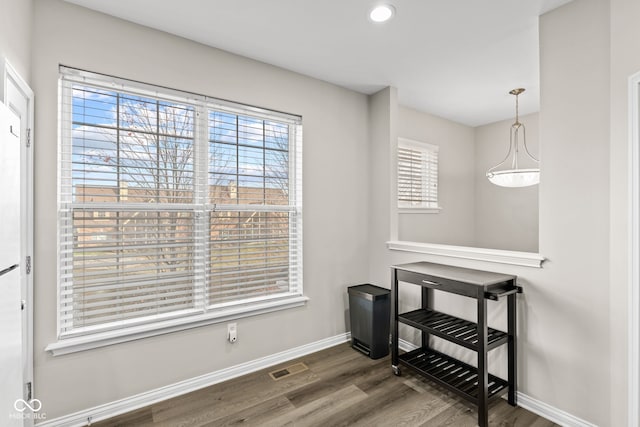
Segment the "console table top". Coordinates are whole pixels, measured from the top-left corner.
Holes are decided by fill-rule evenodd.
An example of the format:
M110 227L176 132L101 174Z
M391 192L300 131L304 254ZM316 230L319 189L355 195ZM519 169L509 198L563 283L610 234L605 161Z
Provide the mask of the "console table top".
M504 282L506 281L515 280L518 276L505 274L445 265L427 262L417 262L395 265L391 268L432 276L479 286L486 286Z

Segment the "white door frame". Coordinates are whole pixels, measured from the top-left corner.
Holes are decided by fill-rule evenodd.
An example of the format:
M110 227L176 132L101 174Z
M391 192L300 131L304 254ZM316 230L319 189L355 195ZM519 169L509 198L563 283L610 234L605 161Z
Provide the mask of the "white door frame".
M628 356L628 425L632 427L640 425L640 311L640 72L629 78L629 169L630 230L631 237L629 251L630 255L629 260L628 319L629 317L628 338L629 351Z
M23 337L24 347L23 376L25 383L31 384L31 398L33 398L33 310L33 236L34 224L33 220L34 192L33 165L34 161L33 150L34 106L34 92L6 59L4 63L3 86L4 102L6 106L20 116L21 120L26 117L26 133L21 132L25 137L26 143L21 142L21 235L21 269L23 273L21 282L22 298L25 303L25 309L23 313ZM26 111L16 111L20 109L10 101L8 89L9 85L14 86L27 103ZM25 425L33 424L33 420L26 419ZM25 390L25 398L28 391Z

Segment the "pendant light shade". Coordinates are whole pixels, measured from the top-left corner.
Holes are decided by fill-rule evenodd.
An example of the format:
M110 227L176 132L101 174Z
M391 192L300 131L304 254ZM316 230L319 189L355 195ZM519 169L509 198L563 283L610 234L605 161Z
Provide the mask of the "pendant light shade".
M505 158L498 164L487 171L486 175L490 182L496 185L504 187L525 187L535 185L539 183L540 172L538 168L519 168L519 162L520 148L519 139L522 134L522 146L526 155L537 164L540 161L529 152L526 142L526 132L524 124L519 122L518 97L525 89L519 88L508 92L516 97L516 118L510 129L510 143L508 152ZM500 168L504 165L509 165L505 168Z
M539 169L511 169L491 173L487 175L490 182L496 185L504 187L524 187L534 185L539 183Z

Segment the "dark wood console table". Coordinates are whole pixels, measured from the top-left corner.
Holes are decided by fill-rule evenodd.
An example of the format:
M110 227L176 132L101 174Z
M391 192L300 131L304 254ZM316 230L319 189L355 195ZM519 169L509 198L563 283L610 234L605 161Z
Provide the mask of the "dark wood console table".
M516 407L517 373L516 332L516 294L522 292L522 288L516 285L516 276L423 262L392 266L391 291L392 341L392 369L396 375L400 375L400 365L407 366L420 374L477 405L478 411L478 426L488 427L488 403L508 392L508 403ZM430 306L432 289L477 299L477 322L472 322L433 310ZM430 348L428 335L433 335L477 352L477 368ZM398 313L398 282L422 286L421 308L405 313ZM507 296L507 308L508 324L507 333L487 327L487 299L496 300ZM504 344L508 345L508 377L506 381L488 373L488 351ZM398 326L399 322L422 330L421 348L399 355L398 342Z

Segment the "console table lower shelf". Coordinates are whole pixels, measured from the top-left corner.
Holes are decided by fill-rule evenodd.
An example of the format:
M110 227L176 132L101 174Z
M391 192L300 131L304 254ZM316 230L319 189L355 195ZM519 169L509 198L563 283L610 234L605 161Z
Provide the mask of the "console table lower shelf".
M478 370L474 367L430 348L418 348L418 349L399 355L399 363L418 372L425 377L468 400L477 404L478 400ZM501 396L508 391L508 382L488 373L488 397L490 401Z

